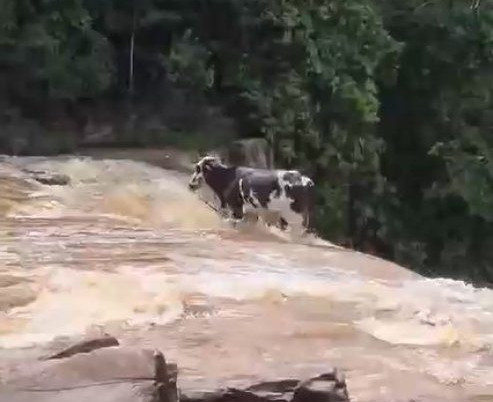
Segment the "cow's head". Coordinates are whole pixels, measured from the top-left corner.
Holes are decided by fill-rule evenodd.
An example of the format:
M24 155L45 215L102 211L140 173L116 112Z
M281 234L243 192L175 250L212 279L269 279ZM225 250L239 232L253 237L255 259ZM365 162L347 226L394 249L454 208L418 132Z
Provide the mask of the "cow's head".
M204 156L200 161L196 163L194 167L194 171L190 179L188 186L191 191L195 191L199 189L202 185L204 180L205 180L204 175L206 175L208 171L212 170L214 166L217 166L221 164L220 159L214 156Z

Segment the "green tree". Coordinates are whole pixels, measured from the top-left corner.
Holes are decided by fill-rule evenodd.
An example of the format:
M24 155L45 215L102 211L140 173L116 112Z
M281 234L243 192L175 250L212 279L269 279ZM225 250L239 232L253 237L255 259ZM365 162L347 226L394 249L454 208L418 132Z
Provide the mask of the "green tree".
M71 99L94 96L109 86L111 82L112 64L109 55L110 48L106 39L94 30L91 25L91 18L79 0L57 1L2 0L0 23L0 64L3 95L9 98L25 101L36 100L38 105L47 99Z
M398 261L413 264L426 272L472 278L487 278L491 260L486 251L491 241L491 164L490 145L492 54L493 15L490 1L483 2L478 9L465 2L438 2L409 1L405 2L386 2L384 10L386 26L392 36L405 44L396 85L382 89L381 123L379 128L387 145L383 160L383 173L395 190L394 208L380 213L387 215L384 235L395 243Z

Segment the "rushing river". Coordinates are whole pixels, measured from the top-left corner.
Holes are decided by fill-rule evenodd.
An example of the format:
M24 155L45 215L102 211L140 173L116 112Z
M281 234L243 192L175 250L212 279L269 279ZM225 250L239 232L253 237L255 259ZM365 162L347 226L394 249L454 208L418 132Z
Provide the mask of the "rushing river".
M354 401L388 401L416 399L424 401L493 401L493 291L446 279L428 280L383 260L339 249L316 239L293 240L274 231L251 226L232 230L186 187L187 176L135 161L65 157L61 158L5 158L0 161L0 363L0 379L21 362L42 355L71 337L106 332L117 336L122 344L159 348L180 367L180 386L185 388L239 385L272 378L305 377L325 371L334 364L346 372L349 391ZM73 182L68 186L43 186L22 173L22 168L41 169L67 174Z

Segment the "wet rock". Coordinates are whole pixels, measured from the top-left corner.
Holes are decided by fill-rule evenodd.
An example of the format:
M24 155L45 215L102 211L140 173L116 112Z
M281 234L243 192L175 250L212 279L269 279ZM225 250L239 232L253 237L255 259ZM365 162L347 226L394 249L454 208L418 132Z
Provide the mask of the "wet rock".
M30 176L30 177L39 182L46 185L66 185L70 184L70 179L67 175L49 172L47 171L37 171L26 169L22 170Z
M180 400L188 402L349 402L349 398L344 377L337 372L337 370L333 370L332 372L318 376L307 381L303 381L292 379L266 382L254 385L243 390L231 388L225 390L192 395L183 395Z
M247 391L253 393L258 397L263 398L263 400L272 401L291 401L293 393L299 383L299 380L289 379L285 380L266 382L254 385L248 388Z
M87 401L110 402L177 402L177 393L176 387L177 367L173 364L167 364L161 353L148 350L122 347L101 349L87 353L77 354L67 358L61 359L27 362L2 379L2 384L0 388L0 402L80 402Z
M74 355L80 353L88 353L94 350L115 346L119 346L119 343L117 339L111 336L106 336L104 337L87 340L82 341L63 350L57 353L44 358L42 359L46 360L66 358Z
M247 388L243 390L233 388L200 394L193 395L183 395L180 400L190 402L290 402L293 397L293 393L300 382L299 380L291 379L286 380L272 381L260 383Z
M300 384L295 391L292 402L338 402L349 401L349 398L346 383L344 376L334 369L331 373L323 374Z
M168 366L163 355L160 351L154 351L154 377L157 401L162 402L178 402L177 377L177 365L172 365ZM169 374L171 370L172 375Z
M262 382L242 389L228 388L215 391L188 393L184 391L179 393L177 387L177 366L166 362L165 358L160 351L145 350L119 346L94 350L87 353L75 352L82 348L84 352L90 347L118 343L115 338L107 336L102 340L82 343L59 353L48 360L26 362L10 371L5 371L0 388L0 402L78 402L94 400L100 402L282 402L345 402L349 400L345 379L337 370L303 381L296 379L286 379Z
M238 140L231 143L225 152L224 158L227 163L233 165L238 165L269 169L267 168L272 168L273 165L270 146L266 140L262 138L251 138L249 139Z
M183 402L266 402L271 401L284 402L288 402L290 399L280 399L276 398L272 399L267 395L263 396L256 395L255 393L236 389L229 389L221 391L203 393L197 393L193 395L182 395L181 399L179 399Z

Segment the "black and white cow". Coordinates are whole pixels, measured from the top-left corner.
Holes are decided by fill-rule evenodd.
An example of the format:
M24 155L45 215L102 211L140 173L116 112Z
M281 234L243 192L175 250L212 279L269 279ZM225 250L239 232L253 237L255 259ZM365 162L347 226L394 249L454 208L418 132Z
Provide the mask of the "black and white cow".
M189 183L189 189L196 192L205 182L212 190L219 199L222 211L228 211L234 220L242 220L246 212L253 212L267 223L269 215L278 214L278 222L283 230L289 225L292 230L299 231L308 230L310 225L310 219L313 203L314 185L313 181L296 170L271 170L237 166L226 166L215 156L206 156L197 163Z

